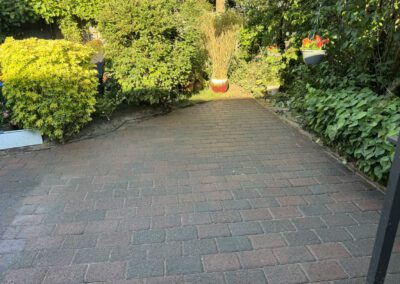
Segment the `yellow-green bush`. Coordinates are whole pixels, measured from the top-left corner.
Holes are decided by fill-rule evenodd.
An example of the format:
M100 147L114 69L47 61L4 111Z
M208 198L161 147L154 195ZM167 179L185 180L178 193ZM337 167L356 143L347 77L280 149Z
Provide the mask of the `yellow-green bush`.
M94 65L90 61L93 50L80 44L70 42L63 40L42 40L33 38L24 40L16 40L9 38L0 47L0 65L2 70L3 92L7 105L12 110L12 121L21 127L37 129L50 138L62 141L64 137L78 132L84 124L91 120L91 114L94 110L98 81Z

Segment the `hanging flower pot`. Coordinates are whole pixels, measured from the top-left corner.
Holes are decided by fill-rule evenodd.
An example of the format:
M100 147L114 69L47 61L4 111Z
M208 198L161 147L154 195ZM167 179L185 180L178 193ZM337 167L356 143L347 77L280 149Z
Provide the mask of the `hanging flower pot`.
M303 42L301 50L302 52L304 62L308 65L315 65L322 61L322 60L326 54L326 51L322 49L329 43L329 39L323 39L321 36L317 35L312 39L308 38L303 39Z
M227 79L211 79L210 86L213 92L220 93L224 93L228 91L229 87L229 80Z
M302 54L305 64L310 65L315 65L321 62L325 55L326 55L326 51L324 50L302 50Z

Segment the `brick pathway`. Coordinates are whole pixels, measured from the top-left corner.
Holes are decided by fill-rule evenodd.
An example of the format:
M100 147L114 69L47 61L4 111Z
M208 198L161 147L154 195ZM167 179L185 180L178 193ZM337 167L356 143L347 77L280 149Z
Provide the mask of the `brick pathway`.
M0 158L0 278L5 283L70 283L93 282L132 283L273 283L315 282L336 280L340 283L363 283L373 243L383 196L325 153L316 145L250 99L209 102L136 124L131 124L109 135L62 146L49 150ZM392 259L388 283L400 283L400 252L400 243L397 243Z

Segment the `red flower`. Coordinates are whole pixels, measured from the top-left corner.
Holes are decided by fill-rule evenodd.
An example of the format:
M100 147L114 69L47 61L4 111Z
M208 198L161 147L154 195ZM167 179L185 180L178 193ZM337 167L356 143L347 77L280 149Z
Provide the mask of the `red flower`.
M321 36L317 35L312 39L308 38L304 38L302 44L303 42L302 48L305 49L322 49L325 45L329 43L329 39L323 39Z

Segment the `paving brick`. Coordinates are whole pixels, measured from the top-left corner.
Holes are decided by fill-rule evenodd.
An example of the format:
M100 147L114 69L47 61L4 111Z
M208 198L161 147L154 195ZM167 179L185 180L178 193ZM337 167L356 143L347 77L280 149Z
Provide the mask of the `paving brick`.
M153 243L157 243L164 242L166 234L165 230L141 230L143 231L138 231L134 232L133 237L133 244L140 244Z
M250 240L246 237L225 237L221 238L217 238L217 246L219 251L222 252L233 252L251 250L252 246Z
M338 226L349 226L356 225L357 223L350 215L344 214L339 213L337 214L321 216L327 225L331 227Z
M390 284L396 284L400 282L400 274L388 274L386 278L385 279L385 283Z
M230 233L228 225L224 224L212 224L208 225L203 225L197 226L198 232L198 237L201 239L206 238L223 237L230 236Z
M83 234L86 224L87 223L66 223L64 224L57 224L55 231L55 234L64 235L79 235Z
M366 199L364 200L358 200L354 201L354 202L360 210L364 211L368 211L381 210L383 205L383 200L377 199Z
M96 246L97 238L98 240L98 235L96 234L86 234L82 235L67 235L62 247L68 249L92 248Z
M111 248L110 261L114 262L115 261L132 261L141 262L146 261L146 257L147 253L146 246L140 245L136 245L138 246L120 247L115 247ZM151 244L150 247L157 244ZM149 254L149 257L153 256Z
M305 283L309 282L307 278L302 270L299 265L283 265L271 266L264 268L264 270L268 283L286 284Z
M277 197L286 195L284 188L281 187L288 186L290 185L288 184L282 184L282 186L280 187L276 187L274 186L276 182L277 181L269 180L267 182L267 188L259 189L258 190L260 193L262 197L266 197L270 198L273 197Z
M75 214L74 217L74 221L77 222L82 222L97 221L104 220L105 218L106 210L88 210L86 211L81 211Z
M2 263L1 256L0 259L0 275L2 271L2 270L6 268L7 267L10 269L16 269L31 268L34 260L35 259L37 254L38 254L38 251L34 250L36 251L22 251L15 254L7 254L3 256L6 257L11 257L8 259L12 260L7 265Z
M242 210L240 213L242 217L243 221L252 221L265 220L272 219L272 217L270 213L268 208L257 208L259 209Z
M367 274L370 262L370 257L358 257L354 258L346 258L339 261L341 265L349 276L353 278L354 277L359 277L366 276Z
M331 212L325 205L317 204L315 205L305 205L299 206L299 208L305 216L313 216L322 215L331 214Z
M274 234L254 235L248 236L251 241L252 245L254 249L269 248L281 247L286 246L286 243L284 239L281 235L281 234L276 233Z
M337 242L341 241L352 240L352 236L343 228L337 227L332 227L334 228L324 229L316 229L315 231L319 237L323 242Z
M257 190L253 189L248 189L244 190L235 190L233 191L233 195L235 199L251 199L260 197L260 195Z
M85 277L85 281L88 282L97 282L114 281L119 279L123 279L125 277L124 272L125 274L125 265L127 265L123 262L112 262L110 263L98 263L90 264L86 274Z
M182 220L182 225L186 226L187 225L197 225L208 224L212 223L211 219L211 215L208 213L192 213L190 214L184 214L181 216Z
M238 222L242 221L242 219L239 212L237 211L225 211L223 212L215 212L211 214L213 222L216 223L229 223Z
M93 248L91 249L81 249L77 251L74 257L73 263L77 264L88 263L106 262L110 259L109 258L111 251L111 249L107 248Z
M263 272L261 269L256 269L252 270L247 270L233 271L225 272L225 276L227 283L234 284L264 284L268 283Z
M333 259L339 259L343 258L352 257L351 256L341 243L323 243L325 244L312 245L308 246L309 248L317 258L318 260Z
M98 200L95 203L95 209L116 209L121 208L124 206L125 200L126 199L120 198L116 199Z
M267 221L261 222L262 227L265 233L275 233L291 231L295 231L296 229L292 223L288 220L269 220L271 221Z
M196 227L190 226L186 226L184 227L178 228L168 229L166 235L166 240L169 241L183 241L197 239L197 231Z
M314 232L310 231L298 231L296 232L288 232L284 233L284 236L286 240L290 246L295 246L306 245L317 244L321 242L320 240Z
M215 201L207 201L203 202L195 203L194 207L196 212L209 212L220 211L222 210L222 206L221 202Z
M327 226L322 220L320 217L306 217L302 218L298 218L292 219L292 221L295 226L298 230L304 230L322 228L326 228Z
M0 253L10 253L17 252L23 250L26 242L25 240L0 240Z
M388 273L400 273L400 254L396 253L392 253L389 264L388 269Z
M225 284L224 276L223 273L217 272L213 273L205 273L188 275L184 276L184 283L192 283L215 284Z
M132 218L136 217L137 213L136 212L137 208L131 207L129 208L121 208L109 210L106 211L106 215L105 219L117 219Z
M128 262L127 267L127 277L128 279L137 278L144 278L155 277L164 275L164 261L162 260L156 260L152 261L132 261Z
M178 257L182 256L182 251L183 251L181 242L168 242L166 243L157 243L146 245L145 249L147 249L147 259L152 260L158 260L163 258L167 258ZM138 253L135 254L138 255Z
M374 239L363 239L359 240L350 241L344 241L343 243L346 248L351 254L351 255L355 257L366 256L371 255L374 243Z
M280 204L282 206L294 206L303 205L307 204L307 203L302 196L284 196L280 197L276 197L276 199Z
M132 233L130 232L115 232L113 233L105 233L100 235L97 242L97 247L109 247L124 246L128 246L132 238Z
M359 210L353 203L349 202L340 202L336 203L326 204L327 207L334 213L347 213L358 212Z
M4 278L2 282L2 283L7 284L25 283L40 284L45 276L46 272L46 269L42 268L38 268L40 269L22 269L9 271Z
M218 254L202 256L204 269L207 272L228 271L241 269L240 268L240 263L238 257L234 254L229 253L227 254Z
M247 269L248 268L256 268L274 265L278 262L277 261L274 255L270 249L261 249L257 250L247 251L239 253L239 256L240 262L243 268Z
M376 233L377 231L378 225L374 224L360 224L362 225L347 227L346 229L353 237L355 239L374 238L376 237Z
M103 221L98 221L90 222L88 223L85 229L85 233L87 234L94 233L99 233L112 232L116 231L118 224L118 220L101 220Z
M303 267L305 271L310 278L310 280L315 282L322 281L327 281L343 279L348 277L339 264L335 261L322 261L324 262L312 263L308 263L302 264Z
M165 214L165 210L163 206L151 206L141 207L144 205L140 205L140 207L136 208L136 216L140 217L157 216L161 216Z
M201 240L187 241L183 242L183 255L190 255L188 256L195 255L200 255L213 254L217 253L217 248L216 243L214 239L203 239Z
M150 217L135 217L137 218L129 219L125 219L121 220L117 229L119 231L123 231L132 230L137 231L142 230L146 230L150 229L151 219Z
M10 225L17 226L37 225L41 223L44 217L44 215L18 215L20 216L16 216Z
M72 260L74 255L74 251L73 250L59 249L45 249L40 251L36 258L34 262L34 266L42 267L53 266L57 266L68 265L70 264Z
M380 216L378 212L374 211L367 211L365 212L357 212L351 213L351 216L360 224L378 224Z
M314 257L306 247L302 246L297 246L299 247L288 247L274 248L273 252L277 259L279 263L280 264L284 264L299 263L313 261L316 259Z
M181 225L181 216L179 215L170 215L166 216L156 216L152 217L152 226L151 224L152 229L156 229L169 228L177 227Z
M87 268L87 265L72 265L74 266L69 266L53 267L49 269L43 282L43 284L54 284L61 283L59 284L70 283L83 283L84 281L84 276L86 272Z
M224 200L226 201L222 201L222 205L225 210L239 210L250 209L251 207L250 203L246 200Z
M61 236L57 236L55 237L41 237L32 239L28 239L26 245L26 249L34 250L48 248L59 248L63 242L65 237Z
M200 256L195 257L191 256L189 257L180 257L168 258L166 261L166 274L169 275L179 275L190 274L199 273L203 271L203 268Z
M292 206L289 206L285 207L280 207L270 208L271 213L274 219L283 219L295 217L302 217L302 213L299 211L297 207Z
M296 179L290 179L289 182L294 186L308 186L318 184L318 181L316 179L312 178L298 178Z
M308 204L326 204L328 207L328 204L336 202L327 194L321 194L319 195L309 195L304 197Z
M184 276L182 275L176 276L178 275L173 275L175 276L166 276L154 277L143 279L132 279L122 282L125 284L127 283L132 284L145 284L143 283L150 284L170 284L183 283L184 279Z
M265 198L250 199L249 201L252 208L266 208L277 207L280 205L274 197L267 197Z
M229 224L229 228L231 232L232 236L252 235L257 234L261 234L263 233L263 229L261 227L259 223L255 222L237 222L239 223L235 223Z
M301 187L291 187L283 188L284 195L285 194L289 196L302 196L311 195L313 194L309 188L310 187L303 186Z

